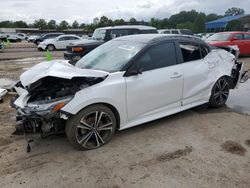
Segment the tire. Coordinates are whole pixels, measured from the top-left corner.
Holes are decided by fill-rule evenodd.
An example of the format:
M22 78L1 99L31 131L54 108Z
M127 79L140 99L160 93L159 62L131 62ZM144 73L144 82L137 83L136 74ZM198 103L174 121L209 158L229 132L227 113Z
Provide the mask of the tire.
M54 51L55 50L55 46L51 44L50 44L48 45L47 45L46 49L48 49L50 51Z
M220 77L222 78L218 79L213 87L210 98L209 102L209 106L217 108L222 106L225 105L226 102L228 98L229 94L229 89L230 87L228 82L226 78L224 77Z
M93 105L85 108L67 120L66 125L66 133L68 140L72 146L79 150L89 150L98 148L108 143L114 134L116 127L116 118L114 114L111 109L104 105L99 104Z

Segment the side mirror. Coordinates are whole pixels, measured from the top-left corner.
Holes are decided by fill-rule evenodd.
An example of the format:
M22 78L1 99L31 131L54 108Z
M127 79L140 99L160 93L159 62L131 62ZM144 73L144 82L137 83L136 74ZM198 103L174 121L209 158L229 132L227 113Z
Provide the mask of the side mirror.
M133 67L133 68L127 71L124 76L128 76L126 77L130 76L134 76L137 75L142 74L143 70L143 68L141 68Z

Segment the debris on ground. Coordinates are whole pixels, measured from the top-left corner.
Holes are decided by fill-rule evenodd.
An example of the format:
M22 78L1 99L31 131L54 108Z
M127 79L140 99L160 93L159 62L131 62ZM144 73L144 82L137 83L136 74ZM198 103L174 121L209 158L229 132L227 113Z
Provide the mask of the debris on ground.
M7 78L1 78L0 81L0 88L4 89L11 90L17 82L18 81L11 80Z
M224 142L222 145L222 149L225 151L230 153L239 155L244 156L247 151L243 146L238 143L234 141L229 141L231 140Z

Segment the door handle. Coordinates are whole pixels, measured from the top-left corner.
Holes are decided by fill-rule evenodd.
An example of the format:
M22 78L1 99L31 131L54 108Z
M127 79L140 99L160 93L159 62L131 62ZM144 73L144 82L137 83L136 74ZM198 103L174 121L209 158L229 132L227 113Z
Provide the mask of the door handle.
M172 76L171 77L172 79L181 77L183 75L177 72L174 72Z

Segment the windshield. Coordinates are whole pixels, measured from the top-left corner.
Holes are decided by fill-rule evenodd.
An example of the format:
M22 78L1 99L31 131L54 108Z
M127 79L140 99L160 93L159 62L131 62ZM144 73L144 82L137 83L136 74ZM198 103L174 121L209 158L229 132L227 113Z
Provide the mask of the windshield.
M228 41L230 37L231 34L227 33L218 33L214 34L207 38L208 41Z
M92 37L93 39L98 40L104 40L106 34L106 30L104 29L96 29L93 34Z
M114 72L119 71L137 54L145 45L144 43L140 43L131 41L122 41L117 40L113 41L110 41L100 46L92 51L82 58L77 62L76 67L87 69L101 70L109 72Z

